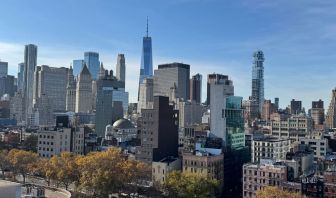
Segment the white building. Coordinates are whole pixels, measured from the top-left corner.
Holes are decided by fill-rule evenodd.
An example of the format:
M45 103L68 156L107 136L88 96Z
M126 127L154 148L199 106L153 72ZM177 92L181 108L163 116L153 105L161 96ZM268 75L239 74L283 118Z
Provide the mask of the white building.
M181 159L178 158L168 157L156 162L152 162L152 179L153 183L158 184L164 184L167 178L167 175L171 172L175 170L181 170L182 166L182 164Z
M265 137L263 138L257 139L253 139L251 145L251 161L254 162L258 162L262 159L282 160L286 159L286 155L290 150L290 141L289 139L269 137Z
M76 90L76 110L75 108L76 113L80 113L79 112L83 113L87 113L92 111L92 80L90 72L85 64L80 73L78 78Z
M105 139L110 140L111 140L111 136L112 137L118 140L118 144L129 141L137 137L137 130L134 126L129 120L123 118L118 120L111 126L111 125L106 126Z
M312 137L300 138L299 142L302 144L308 145L314 152L314 158L316 159L320 158L324 158L325 157L328 150L328 141L326 138L320 137L314 136L316 137Z
M153 98L154 84L153 78L146 77L148 78L144 78L144 80L140 83L139 90L139 98L137 107L137 111L140 115L141 112L141 109L149 109L153 108Z
M49 158L53 157L54 155L58 155L63 152L70 152L71 150L71 128L64 128L58 129L51 127L42 127L38 132L38 151L37 151L40 157L44 157Z

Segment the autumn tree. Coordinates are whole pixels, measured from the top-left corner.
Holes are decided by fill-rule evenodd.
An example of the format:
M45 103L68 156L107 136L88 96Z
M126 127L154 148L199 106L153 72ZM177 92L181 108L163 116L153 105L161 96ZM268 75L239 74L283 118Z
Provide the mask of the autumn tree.
M166 181L164 185L165 190L169 197L174 197L187 198L198 197L202 198L215 197L216 191L218 190L219 184L217 180L210 179L203 175L198 174L194 173L175 171L174 171L169 174L168 175Z
M27 150L30 150L34 152L37 152L37 150L38 136L36 135L31 135L29 136L24 140L23 145Z
M46 176L50 178L48 179L55 178L60 183L62 183L65 187L67 190L71 183L78 183L80 177L79 168L77 165L76 160L77 156L75 154L68 152L64 152L59 156L53 156L48 163L45 164L45 166L49 166L44 169Z
M301 193L291 192L285 191L277 187L271 186L267 186L262 189L257 191L256 196L256 198L306 198L306 196L299 194Z
M8 160L12 171L14 175L14 180L16 174L21 174L23 178L23 182L25 183L26 178L27 174L31 171L33 167L38 160L38 155L35 153L28 151L21 150L15 149L13 149L9 151L8 156Z
M8 151L6 150L0 150L0 168L2 172L2 177L5 178L5 176L4 172L8 169L9 169L10 166L7 155L8 155Z

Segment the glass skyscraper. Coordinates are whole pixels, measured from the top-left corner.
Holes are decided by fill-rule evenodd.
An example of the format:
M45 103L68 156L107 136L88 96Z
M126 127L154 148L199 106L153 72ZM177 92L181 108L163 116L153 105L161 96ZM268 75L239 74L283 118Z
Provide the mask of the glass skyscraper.
M84 60L91 74L92 79L95 80L98 78L99 68L100 68L99 53L95 52L85 52L84 55Z
M73 60L73 74L75 77L78 76L81 70L84 65L84 60Z
M253 54L254 59L252 71L252 97L256 102L258 106L259 113L261 112L263 103L264 101L264 68L263 64L264 60L264 55L262 51L260 49Z
M140 87L140 83L144 80L143 79L147 77L153 76L153 72L152 53L152 42L151 37L148 36L148 20L147 22L147 28L146 35L147 36L143 37L143 43L142 52L141 63L140 72L139 85Z

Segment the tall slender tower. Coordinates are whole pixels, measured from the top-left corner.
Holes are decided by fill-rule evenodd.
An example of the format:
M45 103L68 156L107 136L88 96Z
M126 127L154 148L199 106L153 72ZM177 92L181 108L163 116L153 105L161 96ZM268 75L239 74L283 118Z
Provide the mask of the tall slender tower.
M66 98L66 110L68 111L75 112L76 104L76 82L74 78L73 71L73 69L71 65L70 68L68 72L68 78Z
M329 106L326 117L325 122L325 126L326 124L327 129L335 128L336 126L336 88L332 90L331 98Z
M124 82L124 83L125 84L125 72L126 68L125 63L125 59L124 54L118 54L117 60L116 71L116 76L119 81ZM124 87L126 86L124 85Z
M202 76L201 74L197 74L193 76L192 77L190 80L190 100L193 101L197 101L195 102L199 104L203 101L201 101L202 87Z
M84 62L85 62L87 66L89 71L90 71L91 77L94 81L95 80L98 78L98 73L100 68L99 53L97 52L85 52L84 55Z
M143 37L143 43L142 52L141 63L140 72L139 85L140 87L140 84L143 80L145 77L149 77L153 76L153 72L152 55L152 41L151 37L148 36L148 19L147 17L147 22L146 35L147 36ZM138 94L139 96L139 91Z
M81 71L78 78L76 90L76 107L75 111L78 112L87 113L92 111L92 81L91 74L89 70L86 65L85 63L84 66Z
M258 105L258 109L259 113L261 112L264 99L264 68L263 64L264 60L264 55L262 51L261 50L257 50L259 51L254 52L253 56L254 58L252 72L252 98L255 99L255 100Z
M30 121L30 119L29 119L32 114L33 104L33 92L34 78L34 74L35 68L37 64L37 46L32 44L29 44L25 46L24 59L24 77L23 88L24 96L23 94L24 100L23 98L24 104L24 115L26 123L27 124L29 125Z

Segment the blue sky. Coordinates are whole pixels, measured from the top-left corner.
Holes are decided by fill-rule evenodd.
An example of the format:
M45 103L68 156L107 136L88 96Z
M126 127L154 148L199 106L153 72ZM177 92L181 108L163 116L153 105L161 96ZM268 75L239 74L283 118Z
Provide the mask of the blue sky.
M203 74L203 93L206 93L206 74L215 72L229 75L235 86L235 94L247 98L251 91L252 52L258 49L263 49L265 56L265 98L280 97L280 106L286 107L292 98L303 100L305 108L310 108L312 100L324 99L326 108L328 106L330 94L336 83L336 53L336 2L332 0L279 0L275 1L263 0L171 0L167 1L129 0L59 0L55 1L35 0L2 0L0 10L0 59L9 62L10 74L16 74L18 63L23 61L24 44L33 43L38 45L38 64L68 67L73 59L82 58L84 51L96 51L100 53L100 58L106 68L115 69L117 53L125 53L127 68L126 88L130 93L130 101L136 101L141 50L142 38L145 33L147 15L150 25L149 30L153 40L153 55L154 69L158 64L170 62L183 62L191 65L191 74L199 73Z

